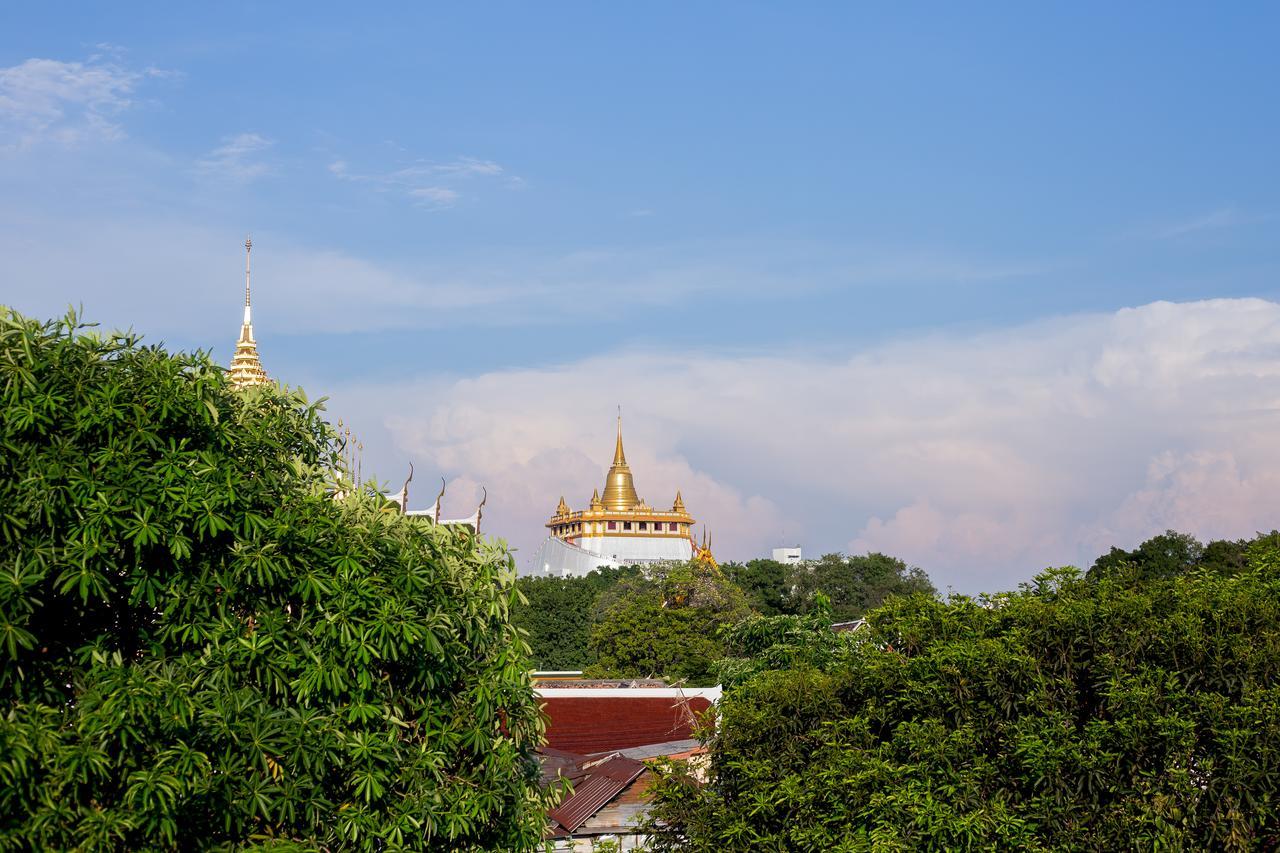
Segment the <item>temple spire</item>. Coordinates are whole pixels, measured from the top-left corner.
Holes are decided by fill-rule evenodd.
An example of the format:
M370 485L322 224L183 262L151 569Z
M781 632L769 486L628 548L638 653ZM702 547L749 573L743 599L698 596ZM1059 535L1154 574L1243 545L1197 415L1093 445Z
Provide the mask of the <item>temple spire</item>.
M622 430L621 407L619 405L617 419L617 434L615 454L613 465L618 466L624 466L627 464L623 447Z
M252 245L252 240L248 236L245 241L246 257L245 284L245 301L242 327L228 373L232 385L238 388L267 383L268 378L261 364L258 354L252 326L250 280L250 256Z
M602 495L603 504L608 509L614 511L629 511L641 503L634 486L632 475L626 461L623 445L620 406L617 424L617 435L614 460L607 476L605 488Z

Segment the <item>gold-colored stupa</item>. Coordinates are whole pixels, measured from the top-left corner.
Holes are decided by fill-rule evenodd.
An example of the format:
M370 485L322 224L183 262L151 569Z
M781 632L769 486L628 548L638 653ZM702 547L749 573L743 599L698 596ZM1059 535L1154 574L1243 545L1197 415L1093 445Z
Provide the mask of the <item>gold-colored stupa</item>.
M697 550L690 533L695 521L687 511L679 490L670 510L656 510L639 497L625 454L619 415L614 460L607 474L603 493L595 491L586 510L572 511L562 496L555 513L546 524L554 537L591 550L602 549L601 553L612 554L629 549L621 548L620 539L650 540L655 554L665 554L669 549L673 557ZM683 540L682 548L670 549L661 546L661 541L676 541ZM610 545L601 540L613 540L616 544Z
M267 383L269 379L260 361L253 332L251 313L250 274L250 254L252 246L251 239L245 238L246 258L245 301L242 327L228 372L229 379L233 387L242 388Z

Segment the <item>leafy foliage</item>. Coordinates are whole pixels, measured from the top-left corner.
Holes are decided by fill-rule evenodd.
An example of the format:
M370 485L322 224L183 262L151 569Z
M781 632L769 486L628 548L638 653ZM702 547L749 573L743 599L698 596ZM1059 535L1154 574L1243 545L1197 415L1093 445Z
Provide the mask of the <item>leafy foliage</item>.
M752 609L760 615L773 616L793 612L791 605L788 566L771 559L754 559L745 563L729 562L720 565L726 578L743 590Z
M337 463L333 433L302 395L268 386L235 393L205 354L169 354L127 335L97 335L69 318L44 325L7 312L0 324L0 849L229 849L260 844L315 849L527 849L539 843L543 806L533 754L542 725L529 684L523 646L509 620L515 570L506 550L461 531L402 516L372 493L335 500L328 474Z
M660 850L778 849L824 851L946 849L1106 850L1125 849L1275 849L1280 840L1280 538L1273 533L1249 545L1245 569L1235 572L1199 569L1165 578L1084 577L1074 568L1047 572L1017 592L988 599L897 597L869 615L866 629L837 637L787 616L747 623L732 633L743 655L718 710L710 781L702 786L684 769L668 765L653 790L655 847Z
M804 614L814 606L815 595L820 592L829 600L833 620L837 622L855 620L893 596L907 596L919 593L934 595L936 591L926 573L918 567L910 567L902 560L877 552L864 555L827 554L815 561L810 561L794 566L788 578L788 612Z
M721 629L739 622L750 613L744 594L715 569L695 563L653 567L646 574L621 582L600 595L589 645L596 661L586 672L597 677L641 677L662 676L696 685L714 684L714 662L725 654Z
M722 567L725 576L745 591L753 611L764 616L807 613L814 609L820 594L836 622L857 619L893 595L934 594L935 590L927 574L919 567L910 567L902 560L877 552L862 555L826 554L819 559L788 565L769 559L752 560L745 563L725 563Z
M1142 579L1151 578L1168 578L1201 568L1224 572L1240 571L1245 567L1247 543L1243 541L1216 540L1205 545L1189 534L1169 530L1144 542L1136 549L1128 551L1115 547L1097 559L1087 575L1092 578L1121 575Z
M521 577L516 584L524 599L513 607L512 618L515 624L526 632L534 667L544 670L582 670L594 663L594 656L588 646L593 616L599 596L622 580L639 577L638 567L602 568L583 576L558 578L548 577Z

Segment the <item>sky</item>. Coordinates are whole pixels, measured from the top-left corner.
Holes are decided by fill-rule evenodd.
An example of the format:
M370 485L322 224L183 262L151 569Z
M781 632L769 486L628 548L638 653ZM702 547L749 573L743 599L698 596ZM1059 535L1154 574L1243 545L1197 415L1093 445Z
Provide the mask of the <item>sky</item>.
M798 543L807 553L886 551L926 570L940 588L966 593L1009 589L1050 565L1080 564L1173 527L1205 538L1244 537L1280 526L1280 76L1280 10L1273 4L706 4L167 4L5 4L0 18L0 302L39 317L80 305L88 319L229 360L239 326L245 234L253 234L255 329L268 373L317 397L364 442L363 469L396 488L414 463L413 505L427 506L444 477L447 515L468 516L486 488L486 527L529 560L561 495L576 509L604 482L618 405L640 496L661 507L679 490L722 559L750 559Z

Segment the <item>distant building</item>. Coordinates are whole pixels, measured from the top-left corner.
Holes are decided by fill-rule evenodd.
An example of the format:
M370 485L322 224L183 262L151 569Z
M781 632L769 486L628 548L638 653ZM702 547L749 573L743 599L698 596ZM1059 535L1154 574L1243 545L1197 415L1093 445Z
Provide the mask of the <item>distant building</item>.
M775 548L772 552L772 559L777 562L785 564L797 564L802 562L802 549L798 546L787 548Z
M532 573L559 577L584 575L598 568L697 559L713 563L709 542L705 537L700 546L694 539L691 531L696 520L688 513L679 490L670 509L655 509L639 497L625 456L619 416L614 461L608 472L603 495L598 490L594 492L586 509L573 511L562 496L554 514L546 524L551 533L536 553L532 567Z

